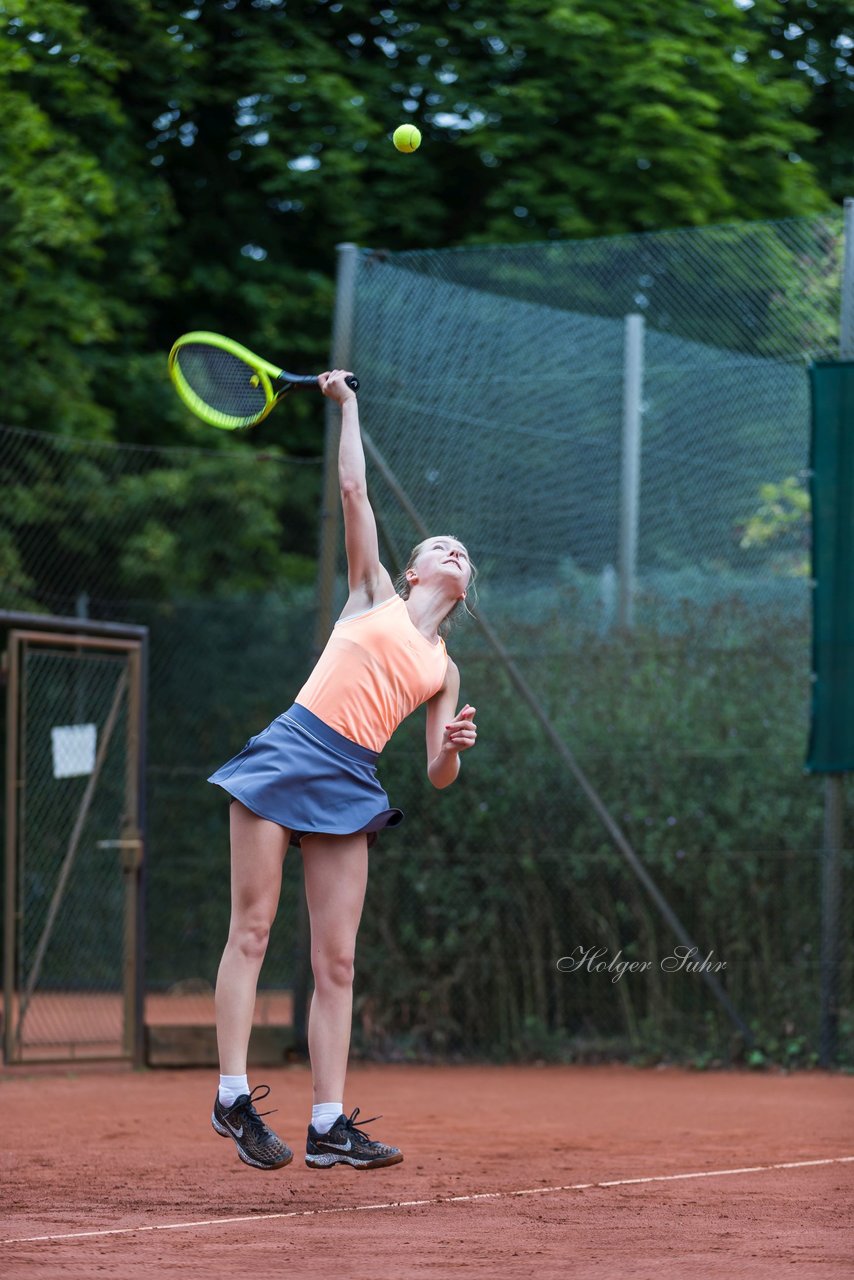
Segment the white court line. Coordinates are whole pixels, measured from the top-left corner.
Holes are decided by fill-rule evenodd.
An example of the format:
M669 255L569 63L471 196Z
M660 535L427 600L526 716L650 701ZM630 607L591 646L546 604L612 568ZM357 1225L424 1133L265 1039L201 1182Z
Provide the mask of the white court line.
M485 1193L476 1193L458 1196L303 1210L175 1223L156 1224L0 1240L0 1245L107 1237L157 1231L187 1229L211 1226L347 1213L470 1202L490 1198L510 1198L520 1196L643 1184L710 1177L717 1177L854 1162L854 1155L841 1157L779 1163L761 1166L649 1176L645 1177Z

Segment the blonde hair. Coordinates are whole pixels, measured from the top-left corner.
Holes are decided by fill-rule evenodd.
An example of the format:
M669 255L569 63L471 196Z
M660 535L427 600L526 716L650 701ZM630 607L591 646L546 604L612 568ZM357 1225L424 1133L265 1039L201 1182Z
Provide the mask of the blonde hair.
M411 592L411 586L405 574L411 569L426 546L439 538L445 538L457 542L462 542L454 535L435 535L421 541L412 550L404 570L396 579L394 585L398 593L404 600L408 599ZM460 599L452 607L439 624L438 631L444 637L459 621L463 613L475 617L468 606L467 599ZM469 558L470 578L467 589L467 596L472 594L472 603L477 604L477 595L475 584L477 569Z

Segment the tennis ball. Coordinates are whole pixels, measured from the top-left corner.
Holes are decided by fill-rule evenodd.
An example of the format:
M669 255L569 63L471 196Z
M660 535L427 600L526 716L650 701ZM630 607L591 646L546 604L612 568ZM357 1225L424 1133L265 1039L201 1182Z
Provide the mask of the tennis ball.
M414 152L421 144L421 134L418 128L413 125L399 125L393 133L393 143L398 151L406 153Z

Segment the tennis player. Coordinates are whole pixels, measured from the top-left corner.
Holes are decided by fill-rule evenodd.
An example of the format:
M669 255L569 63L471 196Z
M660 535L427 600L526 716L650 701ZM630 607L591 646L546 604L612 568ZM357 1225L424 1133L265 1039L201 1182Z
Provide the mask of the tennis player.
M359 1107L346 1116L343 1100L351 1031L355 943L365 897L369 848L382 828L398 825L404 814L391 806L375 774L379 753L403 719L426 702L427 774L435 788L447 787L458 777L460 753L476 744L475 707L456 708L460 685L459 669L447 654L442 633L463 604L474 573L465 547L453 536L430 537L415 547L397 588L379 559L376 523L368 495L356 396L345 382L347 371L335 370L320 376L321 391L341 406L339 469L350 595L324 651L293 704L208 779L231 794L231 924L217 979L216 1008L221 1077L211 1119L216 1133L232 1138L242 1161L259 1169L278 1169L293 1160L292 1150L265 1123L254 1105L271 1092L266 1084L249 1089L247 1055L259 974L280 895L283 860L289 843L301 847L310 924L314 989L309 1011L308 1038L313 1084L313 1104L305 1157L307 1165L321 1168L343 1163L359 1168L385 1167L403 1160L400 1149L371 1139L356 1123Z

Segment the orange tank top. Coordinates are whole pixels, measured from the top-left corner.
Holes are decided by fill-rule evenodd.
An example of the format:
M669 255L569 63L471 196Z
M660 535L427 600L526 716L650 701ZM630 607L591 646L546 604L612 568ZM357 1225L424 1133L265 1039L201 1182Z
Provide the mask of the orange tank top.
M365 612L337 622L322 655L295 700L348 739L379 753L403 719L439 691L444 683L448 659L443 639L434 644L427 640L412 622L403 599L398 594Z

